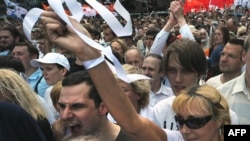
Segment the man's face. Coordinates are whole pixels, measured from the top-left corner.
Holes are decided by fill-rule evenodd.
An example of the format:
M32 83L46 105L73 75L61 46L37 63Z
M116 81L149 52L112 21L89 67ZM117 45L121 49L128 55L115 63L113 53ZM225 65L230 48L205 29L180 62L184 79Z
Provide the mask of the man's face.
M243 65L244 64L242 60L242 52L243 48L239 45L238 45L227 43L223 49L221 53L219 65L220 69L221 72L226 73L235 73L241 71L241 68Z
M206 31L202 29L202 30L199 31L199 36L200 34L201 39L207 39L207 35Z
M106 42L110 42L115 38L113 34L112 35L112 30L109 28L105 29L103 31L103 37L105 41Z
M150 35L146 35L145 39L145 43L147 48L150 49L153 43L154 39L154 37Z
M143 60L140 54L138 54L140 53L134 50L130 50L128 51L127 51L126 55L125 59L126 57L125 63L135 66L138 66L140 69L142 67L143 61Z
M22 62L22 63L24 66L26 68L32 65L30 65L30 60L35 59L37 59L37 57L30 55L28 51L26 46L15 46L15 47L12 52L12 54L14 57L19 58Z
M162 76L163 78L163 73L158 71L160 71L160 60L156 58L152 57L148 56L150 57L145 58L143 62L142 68L143 70L143 74L151 78L152 78L151 81L152 84L160 84L159 81L160 83Z
M228 30L233 32L234 34L236 30L236 26L233 24L232 20L228 20L227 22L227 26Z
M72 136L88 135L95 134L100 126L101 117L106 115L105 114L104 112L102 115L98 108L95 107L95 104L93 100L89 98L89 94L90 86L85 83L83 83L76 85L72 86L68 86L62 87L60 97L58 103L60 111L60 115L63 120L68 127L70 128Z
M0 33L0 50L7 50L14 46L15 42L15 39L14 38L9 31L5 30L1 30Z
M198 83L199 78L198 73L189 71L182 67L181 63L179 61L178 55L170 55L168 62L168 69L166 70L166 74L168 78L172 89L175 95L177 96L180 92L182 90L193 85L197 85Z

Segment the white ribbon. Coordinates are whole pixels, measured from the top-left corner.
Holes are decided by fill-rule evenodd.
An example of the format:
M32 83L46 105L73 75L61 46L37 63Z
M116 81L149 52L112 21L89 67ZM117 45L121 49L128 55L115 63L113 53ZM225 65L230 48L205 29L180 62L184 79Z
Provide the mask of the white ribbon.
M64 11L64 9L61 2L65 2L71 12L73 17L79 22L83 15L83 11L79 6L79 2L78 4L76 0L63 0L65 1L57 0L48 0L48 2L50 6L58 15L63 21L75 31L78 36L88 44L97 49L102 51L102 54L106 55L114 64L116 71L117 74L120 79L126 82L130 83L130 80L129 80L120 63L110 50L110 48L105 48L96 42L80 32L74 28ZM118 8L120 12L119 13L126 21L127 19L127 24L123 27L122 25L113 14L102 5L98 2L94 0L86 0L91 6L95 8L95 9L103 18L116 34L118 36L128 36L132 34L132 26L130 17L128 12L122 6L119 1L119 0L116 1L114 8L116 9ZM43 11L43 10L36 8L32 8L25 17L24 19L23 26L24 32L28 39L31 41L31 31L33 27Z
M83 6L82 8L81 3L77 2L77 0L64 0L64 1L66 4L71 13L73 18L74 18L79 22L80 22L84 14L83 11Z
M32 42L31 35L31 33L32 29L39 18L41 14L44 11L38 8L34 8L32 9L28 12L24 18L23 23L23 30L27 38L30 42Z
M95 0L86 0L86 2L94 8L96 8L95 9L107 23L112 30L118 37L127 36L131 35L132 33L132 25L130 15L127 11L121 4L119 0L116 0L115 4L114 5L114 9L115 9L117 13L119 13L121 17L123 17L126 21L127 22L125 26L123 28L123 26L119 21L114 15L113 13L112 13L105 7L101 4Z

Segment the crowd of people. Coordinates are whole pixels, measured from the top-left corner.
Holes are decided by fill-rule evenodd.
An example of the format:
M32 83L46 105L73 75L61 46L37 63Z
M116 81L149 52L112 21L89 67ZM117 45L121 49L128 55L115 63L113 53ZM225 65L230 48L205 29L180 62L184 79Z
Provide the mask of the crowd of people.
M90 17L84 17L80 23L69 17L73 27L106 48L110 48L111 53L115 56L120 63L129 81L125 81L110 67L114 62L94 47L81 39L69 26L65 25L55 12L49 8L43 12L32 31L32 42L28 41L24 35L22 30L9 23L2 23L0 30L0 102L1 116L0 140L26 140L59 141L87 140L100 141L140 141L144 140L153 141L178 141L191 140L214 141L224 141L224 125L235 125L250 124L250 63L250 28L250 12L246 11L240 16L231 15L225 10L223 14L217 10L183 14L183 3L176 1L172 1L169 8L169 15L165 17L158 16L132 17L133 27L133 32L131 36L119 37L113 32L111 27L100 18ZM3 132L3 128L8 128L7 132ZM27 133L34 136L22 136ZM28 130L22 131L22 127ZM16 117L22 120L17 121Z

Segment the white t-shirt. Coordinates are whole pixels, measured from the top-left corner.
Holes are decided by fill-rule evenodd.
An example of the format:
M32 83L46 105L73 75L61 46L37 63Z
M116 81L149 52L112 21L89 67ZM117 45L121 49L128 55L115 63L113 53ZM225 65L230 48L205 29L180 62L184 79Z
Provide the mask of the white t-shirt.
M218 86L222 85L221 80L220 79L222 74L219 74L219 75L209 78L206 82L206 84L215 88L220 87Z
M160 127L164 129L174 130L178 130L177 125L174 118L175 114L172 109L172 105L173 101L174 100L176 96L174 95L161 101L156 104L153 109L153 122L154 122Z
M45 100L48 104L48 106L52 111L54 113L55 119L58 119L60 115L56 110L53 105L50 95L51 91L53 87L54 86L50 86L50 87L46 89L45 95L44 98Z

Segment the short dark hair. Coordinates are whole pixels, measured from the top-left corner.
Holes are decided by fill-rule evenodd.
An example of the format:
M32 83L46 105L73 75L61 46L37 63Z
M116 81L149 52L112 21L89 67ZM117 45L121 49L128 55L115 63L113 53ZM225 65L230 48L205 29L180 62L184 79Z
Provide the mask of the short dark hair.
M90 86L89 97L91 99L93 99L96 108L99 107L99 106L102 101L101 97L100 97L98 92L91 78L87 72L83 70L81 71L73 72L68 75L63 79L62 84L63 87L68 86L72 86L77 85L83 83L85 83Z
M185 70L193 72L197 72L200 75L205 75L207 71L207 61L203 50L199 44L196 41L184 38L180 39L178 39L171 44L168 48L165 55L164 54L163 63L163 68L165 72L166 73L168 69L169 59L171 55L176 54L177 54L181 65L182 65Z
M25 38L23 34L19 32L19 30L14 26L4 26L4 27L0 29L0 31L4 31L2 30L7 31L9 31L11 35L14 39L14 40L18 38L19 39L18 42L20 42L24 41ZM16 43L15 41L14 43L9 49L11 52L13 50L14 46Z
M39 57L39 52L37 48L27 41L23 42L20 42L16 43L15 47L22 46L26 46L28 51L30 55L36 55L38 59Z
M0 31L5 30L10 32L14 39L15 38L16 40L16 38L20 38L20 41L24 41L24 36L20 33L16 27L12 26L6 26L2 28L1 27Z
M146 36L153 36L154 39L156 36L160 31L160 29L156 28L149 28L146 32Z
M242 39L235 38L231 39L227 42L231 44L240 45L242 47L244 47L244 40Z
M25 71L25 69L20 59L16 58L12 56L7 55L1 56L0 54L0 68L13 69L16 71L20 73L20 72L24 73Z

